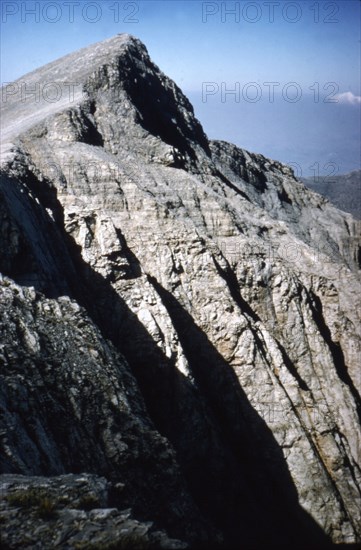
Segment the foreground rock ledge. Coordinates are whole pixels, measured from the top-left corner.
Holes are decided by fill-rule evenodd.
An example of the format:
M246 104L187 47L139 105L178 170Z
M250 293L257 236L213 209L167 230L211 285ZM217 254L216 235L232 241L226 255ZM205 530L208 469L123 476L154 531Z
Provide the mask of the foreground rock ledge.
M120 484L111 485L106 479L92 475L66 475L48 478L44 477L13 475L0 475L0 485L1 541L3 549L10 548L38 549L56 548L89 550L118 548L131 549L149 549L180 550L187 549L188 545L179 541L170 539L164 532L156 531L151 522L140 522L134 519L130 509L120 510L113 505L123 488Z

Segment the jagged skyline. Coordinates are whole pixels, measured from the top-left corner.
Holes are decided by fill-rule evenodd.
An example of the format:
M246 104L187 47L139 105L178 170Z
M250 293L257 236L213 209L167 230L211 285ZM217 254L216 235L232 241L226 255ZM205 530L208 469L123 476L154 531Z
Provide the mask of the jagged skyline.
M170 75L190 98L201 121L210 137L225 139L245 148L294 165L303 176L339 174L360 168L359 148L361 136L358 122L361 112L360 95L360 2L353 1L331 2L240 2L162 1L116 2L112 1L67 3L58 0L50 5L37 2L2 2L2 82L10 81L45 63L97 40L102 40L119 32L134 34L145 42L152 57L165 73ZM204 102L204 84L211 83L219 90ZM222 102L222 85L230 92L239 85L238 97L229 93ZM302 93L302 99L295 103L289 101L298 93ZM271 90L275 91L276 103L269 103ZM260 101L252 100L259 93ZM44 13L41 6L49 6Z
M64 541L72 548L96 544L124 546L130 528L146 548L176 548L180 550L206 548L261 550L267 547L301 550L329 550L360 541L361 496L360 308L360 223L299 182L289 166L222 141L208 139L183 92L151 60L144 44L130 35L120 34L36 69L27 79L32 84L39 82L43 91L51 82L68 91L70 82L79 82L71 102L49 104L42 93L38 101L23 101L20 88L2 107L3 137L0 189L0 423L0 485L6 497L0 501L2 536L9 549L24 546L47 548Z

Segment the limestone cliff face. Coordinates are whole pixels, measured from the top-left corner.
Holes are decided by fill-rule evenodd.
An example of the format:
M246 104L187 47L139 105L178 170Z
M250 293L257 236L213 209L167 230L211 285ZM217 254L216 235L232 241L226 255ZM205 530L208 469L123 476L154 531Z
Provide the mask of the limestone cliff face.
M128 35L121 35L66 57L24 77L28 85L56 83L63 92L57 102L22 97L20 83L3 104L3 172L0 209L1 252L2 364L3 448L0 461L5 474L48 475L85 472L105 476L111 484L125 484L116 506L131 507L137 519L153 521L158 528L189 545L220 543L260 547L271 541L289 548L319 548L330 543L355 543L361 538L360 325L360 224L297 181L289 167L223 142L209 142L183 93L151 61L143 44Z

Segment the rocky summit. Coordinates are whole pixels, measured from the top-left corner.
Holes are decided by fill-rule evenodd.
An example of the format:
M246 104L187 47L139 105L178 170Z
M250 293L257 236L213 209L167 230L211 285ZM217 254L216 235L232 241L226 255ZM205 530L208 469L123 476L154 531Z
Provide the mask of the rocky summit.
M255 549L274 548L309 550L356 547L361 538L361 520L360 223L296 180L290 167L225 142L209 141L182 91L153 64L143 43L129 35L118 35L47 65L2 88L2 153L0 199L0 283L1 531L3 548L46 549Z

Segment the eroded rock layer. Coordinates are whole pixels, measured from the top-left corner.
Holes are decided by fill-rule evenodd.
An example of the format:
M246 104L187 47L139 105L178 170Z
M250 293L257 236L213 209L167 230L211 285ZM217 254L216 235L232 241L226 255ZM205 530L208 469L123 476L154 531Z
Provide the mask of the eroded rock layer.
M19 82L3 103L3 155L0 211L1 251L1 407L3 415L1 465L4 474L51 476L85 472L104 476L111 483L124 486L116 509L131 508L135 522L151 521L168 534L149 535L149 544L199 545L232 544L258 548L271 541L288 548L319 548L330 543L355 543L361 538L360 325L360 223L299 183L289 167L224 142L208 141L186 97L151 61L143 44L128 35L119 35L39 69L23 78L28 85L56 83L62 94L56 103L43 94L26 97ZM166 543L167 536L180 540Z

